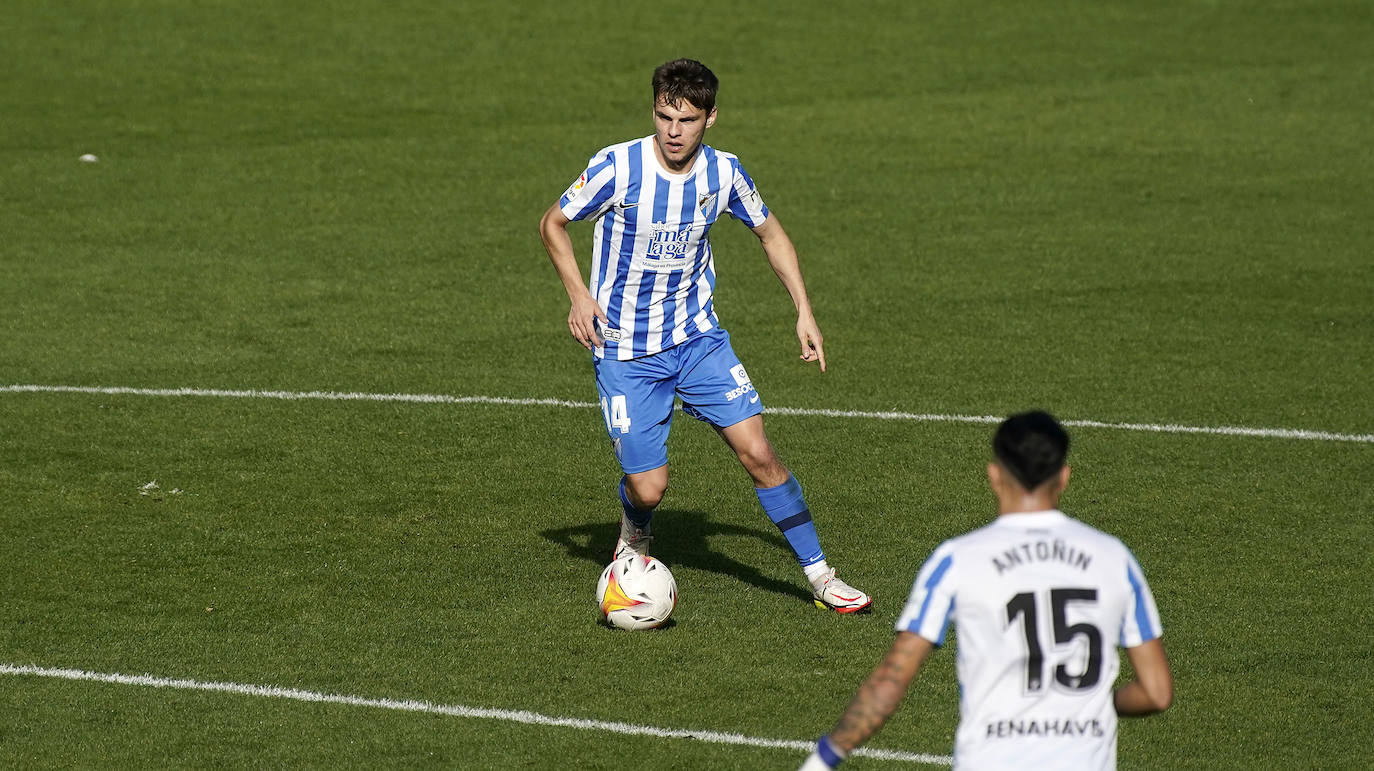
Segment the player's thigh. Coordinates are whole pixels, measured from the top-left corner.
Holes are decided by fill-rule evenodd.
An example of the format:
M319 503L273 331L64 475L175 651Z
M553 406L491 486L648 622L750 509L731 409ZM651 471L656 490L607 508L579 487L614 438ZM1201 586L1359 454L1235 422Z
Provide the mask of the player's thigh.
M660 356L626 361L600 359L595 361L596 385L607 432L622 468L628 475L657 468L667 463L666 444L673 414L675 371L665 366Z
M760 397L744 367L731 347L728 333L718 329L683 344L692 347L684 352L683 373L678 380L677 393L683 400L684 412L717 428L731 426L763 412L763 406Z

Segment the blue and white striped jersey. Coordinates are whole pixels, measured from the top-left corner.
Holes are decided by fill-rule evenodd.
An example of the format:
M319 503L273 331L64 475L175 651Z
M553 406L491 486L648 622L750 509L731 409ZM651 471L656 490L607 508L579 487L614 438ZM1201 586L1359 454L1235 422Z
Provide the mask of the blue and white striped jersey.
M955 768L1115 769L1117 724L1112 695L1119 668L1119 648L1134 647L1161 636L1162 629L1156 605L1136 559L1120 540L1054 510L999 516L992 524L939 545L921 569L896 626L942 645L950 621L955 629L962 712L955 743Z
M585 171L560 199L560 209L569 220L597 220L594 233L589 290L609 318L602 334L606 345L595 349L596 356L627 360L660 352L719 325L712 301L716 275L708 231L722 213L736 217L752 228L762 225L770 213L736 156L702 144L691 170L675 175L662 168L654 151L654 136L609 146L592 157Z

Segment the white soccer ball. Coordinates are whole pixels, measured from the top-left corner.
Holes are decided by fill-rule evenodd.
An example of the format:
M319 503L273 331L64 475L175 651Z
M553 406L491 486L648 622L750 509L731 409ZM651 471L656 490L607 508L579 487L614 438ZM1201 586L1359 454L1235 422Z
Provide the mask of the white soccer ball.
M602 615L613 626L623 629L651 629L662 625L669 619L676 605L677 589L675 580L666 565L652 557L630 554L615 560L603 570L597 585L596 596Z

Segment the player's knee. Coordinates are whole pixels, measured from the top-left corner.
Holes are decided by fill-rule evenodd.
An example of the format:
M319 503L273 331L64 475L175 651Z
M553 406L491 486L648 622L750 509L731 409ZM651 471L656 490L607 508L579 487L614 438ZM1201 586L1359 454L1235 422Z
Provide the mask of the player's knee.
M760 485L770 487L785 482L790 473L769 444L765 442L761 446L739 453L739 459L752 478Z
M633 497L633 501L638 509L645 510L652 509L658 506L666 492L666 488L656 488L649 491Z
M637 479L633 477L627 480L626 489L628 496L636 507L642 510L652 509L660 503L666 492L667 482L666 477L661 479L653 478L641 478Z

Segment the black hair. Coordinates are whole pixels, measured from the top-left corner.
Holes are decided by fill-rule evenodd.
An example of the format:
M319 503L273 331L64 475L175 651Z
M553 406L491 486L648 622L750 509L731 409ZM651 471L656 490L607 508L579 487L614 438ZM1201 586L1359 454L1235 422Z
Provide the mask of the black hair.
M684 100L709 114L714 107L719 83L718 79L704 64L695 60L683 58L664 63L655 69L652 81L655 104L666 103L672 105Z
M993 437L992 444L995 457L1028 491L1034 490L1055 475L1064 467L1069 445L1069 435L1054 417L1043 411L1036 410L1013 415L1000 424Z

